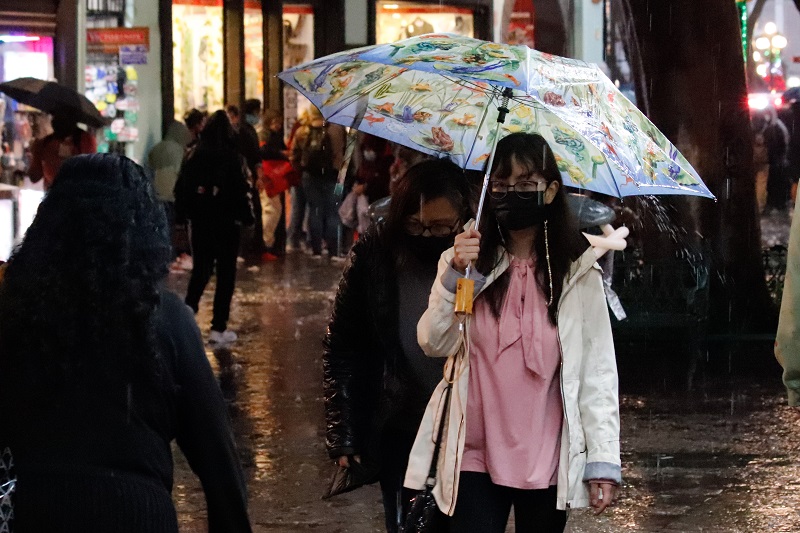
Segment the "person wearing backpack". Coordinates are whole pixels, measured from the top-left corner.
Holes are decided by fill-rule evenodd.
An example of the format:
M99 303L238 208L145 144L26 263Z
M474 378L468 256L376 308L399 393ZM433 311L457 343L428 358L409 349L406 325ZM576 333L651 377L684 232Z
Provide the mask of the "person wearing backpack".
M345 142L345 131L343 127L335 124L326 124L320 112L312 107L310 111L310 119L308 124L298 131L298 136L294 145L294 161L298 162L302 175L302 183L309 207L309 240L313 257L321 257L323 240L326 244L330 257L338 257L338 230L339 220L335 190L339 170L343 161Z
M235 286L237 260L242 225L251 225L254 220L247 165L238 150L235 132L225 112L220 110L212 115L202 132L198 143L188 156L181 169L175 190L177 216L190 221L194 265L185 300L188 306L197 313L200 299L215 267L217 280L210 337L211 344L230 344L238 338L235 333L227 328L231 302Z

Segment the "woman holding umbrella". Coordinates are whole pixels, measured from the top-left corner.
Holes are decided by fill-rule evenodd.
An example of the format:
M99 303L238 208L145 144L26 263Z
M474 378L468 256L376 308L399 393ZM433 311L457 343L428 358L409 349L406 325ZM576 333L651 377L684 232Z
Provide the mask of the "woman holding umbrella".
M380 480L388 533L396 533L402 512L401 489L409 452L429 397L442 375L443 362L426 358L416 342L416 325L427 305L428 294L436 276L436 263L442 252L451 246L456 233L471 215L469 186L462 170L447 160L431 160L414 165L396 184L389 212L385 222L373 227L355 244L338 290L326 339L323 360L327 428L326 443L329 454L341 467L365 470L361 483Z
M579 233L568 207L554 153L540 135L511 134L499 142L490 181L490 199L479 230L472 228L456 237L454 247L443 254L428 306L418 326L418 342L428 356L441 357L455 355L456 372L434 494L441 510L451 516L451 532L503 533L513 505L517 532L562 532L566 523L566 509L591 505L599 514L613 502L620 481L617 375L612 337L600 272L592 249ZM442 382L432 396L411 454L405 485L416 490L424 488L433 454L439 406L446 383ZM474 315L464 321L464 333L459 330L461 319L454 311L456 284L471 264L476 265Z

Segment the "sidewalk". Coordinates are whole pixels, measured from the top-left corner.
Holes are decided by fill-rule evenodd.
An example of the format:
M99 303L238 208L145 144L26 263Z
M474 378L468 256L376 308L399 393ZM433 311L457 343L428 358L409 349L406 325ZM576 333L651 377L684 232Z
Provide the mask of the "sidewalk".
M623 493L615 509L597 519L586 511L572 511L568 528L571 533L628 532L800 532L800 412L786 407L778 375L757 384L742 377L714 382L692 393L622 394ZM321 392L321 342L342 267L316 262L299 253L261 267L255 274L241 268L231 327L241 335L232 352L208 353L226 396L249 482L251 519L256 532L318 531L325 533L379 533L384 527L378 488L369 487L326 501L320 499L334 470L324 451L324 419ZM204 500L201 487L180 454L176 453L175 499L183 532L205 532ZM205 333L208 329L212 286L208 289L198 318ZM173 277L173 286L181 292L188 279L186 275Z

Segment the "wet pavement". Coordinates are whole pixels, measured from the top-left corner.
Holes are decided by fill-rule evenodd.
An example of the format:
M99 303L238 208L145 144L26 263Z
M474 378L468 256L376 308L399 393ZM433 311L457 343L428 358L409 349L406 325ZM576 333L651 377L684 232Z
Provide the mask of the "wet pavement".
M761 354L758 364L769 369L757 378L745 371L738 375L705 376L694 391L684 392L679 385L622 384L622 438L624 486L617 507L598 519L586 511L572 511L567 531L574 532L794 532L800 531L800 411L786 407L779 377L768 354ZM241 336L231 351L207 352L226 397L249 483L251 520L256 532L320 531L326 533L362 533L383 531L380 492L371 486L327 501L320 500L334 469L324 450L324 422L321 392L321 341L342 267L314 260L302 254L294 254L279 262L260 265L257 272L241 267L230 326ZM203 492L181 455L176 451L175 499L183 532L206 532ZM213 283L206 292L198 319L204 333L208 330ZM172 284L181 293L189 275L173 275Z

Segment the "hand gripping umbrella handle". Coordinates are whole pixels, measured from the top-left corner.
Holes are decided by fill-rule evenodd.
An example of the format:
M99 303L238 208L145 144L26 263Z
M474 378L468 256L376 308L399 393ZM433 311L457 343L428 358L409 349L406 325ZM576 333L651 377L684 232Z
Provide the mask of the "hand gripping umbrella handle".
M509 100L513 96L513 92L511 88L506 87L502 93L498 116L490 155L487 161L483 183L478 208L476 214L474 227L479 228L488 187L496 149L500 134L500 128L503 123L509 111L508 106ZM458 314L472 314L472 305L474 294L474 280L470 279L470 275L472 270L472 264L467 266L464 278L458 280L456 297L455 312Z

